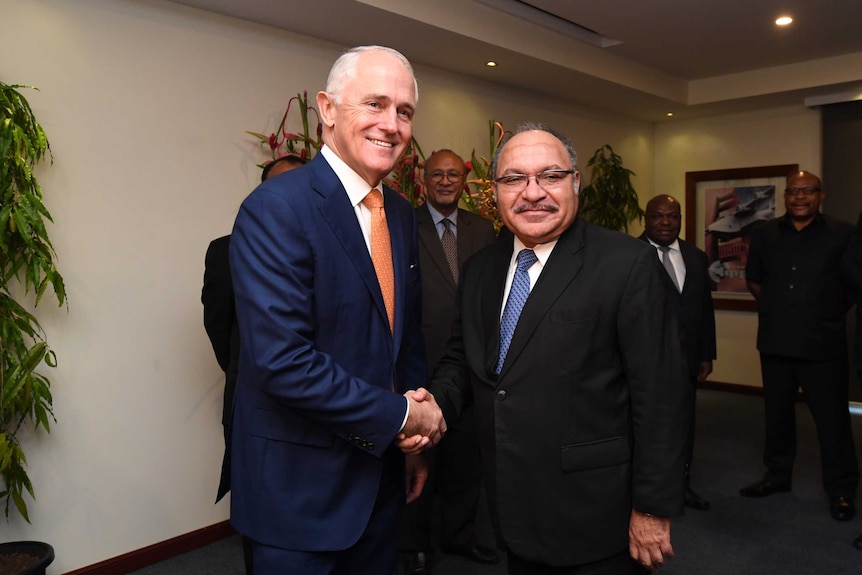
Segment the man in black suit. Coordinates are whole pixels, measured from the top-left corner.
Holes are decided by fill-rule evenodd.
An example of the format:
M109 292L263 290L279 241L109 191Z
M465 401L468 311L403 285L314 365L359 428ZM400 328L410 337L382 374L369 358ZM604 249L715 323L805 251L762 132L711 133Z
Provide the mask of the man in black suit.
M423 300L422 331L424 336L429 377L444 351L455 315L458 278L461 269L468 258L494 241L495 234L492 222L457 207L465 186L467 171L464 161L450 149L435 151L426 161L424 167L425 203L416 209ZM432 548L431 532L435 493L440 495L440 537L442 551L462 556L479 563L496 563L500 558L495 551L478 544L474 524L481 493L481 467L472 409L465 409L458 420L449 424L446 436L437 447L426 454L429 465L429 476L421 496L408 506L405 514L404 547L416 553L409 571L416 574L428 573Z
M848 405L848 361L846 318L850 303L847 287L841 277L841 261L853 230L851 224L820 214L820 207L825 195L819 177L802 170L787 177L785 195L785 216L764 222L752 231L746 268L746 285L757 300L759 322L757 344L760 354L764 397L765 435L763 460L767 469L762 479L741 489L740 494L746 497L762 497L791 490L796 448L795 404L801 387L816 426L820 447L823 486L830 500L829 509L834 520L849 521L855 516L855 498L859 476Z
M201 298L204 309L204 326L220 367L225 373L225 385L222 420L225 442L225 447L216 501L217 504L230 489L230 440L233 400L237 380L239 353L239 333L236 319L234 295L229 263L230 234L211 241L206 253L204 279ZM298 167L306 163L299 156L286 155L268 163L263 169L261 181ZM247 573L252 574L252 567L248 542L244 537L243 543Z
M690 488L690 469L693 457L696 411L696 390L699 382L703 382L712 371L716 352L715 318L708 272L708 262L706 254L695 246L679 239L682 218L680 203L670 195L658 195L647 203L645 217L645 232L640 237L655 247L659 258L668 273L668 287L673 299L678 297L684 353L687 363L690 384L689 413L690 418L685 465L685 505L696 510L707 510L711 504L697 493Z
M671 517L683 511L685 437L678 431L686 423L686 376L675 307L667 296L661 265L650 246L626 235L594 226L577 217L579 180L574 149L566 137L541 124L525 124L500 146L491 165L498 208L509 232L470 260L461 274L458 317L444 355L436 369L430 388L449 422L464 405L473 402L493 524L500 544L506 547L509 574L622 574L641 569L631 559L652 570L673 555L670 537Z
M862 212L860 212L857 225L842 259L842 273L856 305L855 361L857 372L857 382L862 386ZM858 549L862 550L862 534L854 540L853 545Z

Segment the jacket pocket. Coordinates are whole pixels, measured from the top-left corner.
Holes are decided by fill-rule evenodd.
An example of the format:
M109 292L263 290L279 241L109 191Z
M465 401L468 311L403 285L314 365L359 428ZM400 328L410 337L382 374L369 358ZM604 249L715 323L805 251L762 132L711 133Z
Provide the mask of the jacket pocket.
M305 419L266 409L256 409L252 426L252 434L263 438L318 447L330 447L334 444L335 435L323 429L317 425Z
M624 437L613 437L601 440L576 444L564 445L561 450L561 469L566 472L589 470L623 464L628 462L631 457L631 450L628 439Z

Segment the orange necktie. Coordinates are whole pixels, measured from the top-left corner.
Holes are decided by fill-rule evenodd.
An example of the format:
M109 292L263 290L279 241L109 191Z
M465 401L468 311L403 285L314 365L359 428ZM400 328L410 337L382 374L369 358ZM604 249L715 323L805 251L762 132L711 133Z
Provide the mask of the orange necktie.
M371 225L370 229L371 257L382 293L391 332L394 333L394 309L395 293L394 276L391 247L389 231L385 213L382 193L376 189L372 189L363 200L363 204L371 210Z

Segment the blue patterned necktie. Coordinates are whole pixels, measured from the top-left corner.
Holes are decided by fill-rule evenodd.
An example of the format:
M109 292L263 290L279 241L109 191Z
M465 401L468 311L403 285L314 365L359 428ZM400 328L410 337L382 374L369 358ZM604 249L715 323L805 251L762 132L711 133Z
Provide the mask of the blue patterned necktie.
M498 359L495 368L496 375L501 372L521 311L530 293L530 281L528 270L538 259L534 251L530 249L524 249L519 252L517 258L517 265L508 297L501 320L500 329L500 347Z

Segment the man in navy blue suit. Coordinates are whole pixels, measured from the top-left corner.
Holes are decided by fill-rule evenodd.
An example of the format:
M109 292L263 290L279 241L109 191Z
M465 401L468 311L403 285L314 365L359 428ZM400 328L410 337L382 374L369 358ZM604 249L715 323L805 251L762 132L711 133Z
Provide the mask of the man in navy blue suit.
M405 452L438 442L446 427L434 398L420 387L425 379L424 345L421 334L421 290L415 216L409 202L379 182L390 172L410 141L418 91L409 61L392 49L373 46L350 49L336 61L316 102L324 126L322 151L307 165L262 183L242 204L233 230L230 254L241 344L232 444L232 524L252 541L255 574L385 574L396 573L400 516L405 500ZM409 499L419 495L425 472L412 454L408 459ZM384 265L376 255L384 244L391 254ZM381 198L385 220L381 226L379 205L365 206Z

